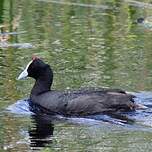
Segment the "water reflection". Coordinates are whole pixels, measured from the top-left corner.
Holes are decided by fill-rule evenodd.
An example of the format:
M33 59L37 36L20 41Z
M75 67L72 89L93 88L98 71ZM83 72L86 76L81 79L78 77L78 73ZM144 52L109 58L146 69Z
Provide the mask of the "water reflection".
M152 90L152 55L151 51L152 45L151 41L152 37L151 31L144 31L145 28L137 24L131 24L138 18L144 16L151 16L152 12L152 6L148 0L141 2L134 0L112 1L100 0L82 0L69 2L65 0L64 1L52 0L28 0L24 1L12 0L0 0L0 45L0 62L0 77L0 103L1 107L7 107L7 105L11 105L13 101L27 97L33 84L32 79L24 83L16 81L16 77L21 69L30 59L32 54L36 54L44 59L52 66L55 76L53 88L58 90L68 88L77 88L89 86L94 87L98 87L105 86L117 88L122 88L129 91L148 90ZM129 113L125 119L105 115L101 116L97 116L93 119L87 118L69 118L66 126L60 122L61 128L51 120L47 121L35 116L31 116L32 124L26 116L33 115L28 110L26 102L21 104L21 109L12 108L15 114L24 116L22 117L3 116L3 111L0 122L0 143L1 147L7 147L9 151L30 151L29 145L34 148L51 144L53 152L58 146L60 151L78 151L81 146L81 151L132 151L133 147L137 151L152 151L151 146L152 108L152 97L150 93L140 94L140 100L149 108L133 113ZM55 136L57 142L53 144L52 140L53 128L55 126L56 131ZM96 128L90 129L90 125L95 127L97 123L100 129ZM122 127L119 131L115 130L116 126ZM131 132L131 128L138 130L138 132ZM25 140L30 136L31 142ZM29 130L28 125L33 125ZM70 127L70 123L76 124ZM143 128L148 132L141 131ZM82 123L86 126L81 127ZM6 42L6 46L2 41ZM148 99L144 100L146 96Z
M47 117L48 116L43 117L42 115L32 115L31 117L33 125L29 130L28 133L29 131L30 141L30 147L33 149L38 149L42 147L48 146L52 141L51 137L53 134L54 129L54 125L52 124L50 120L46 119Z

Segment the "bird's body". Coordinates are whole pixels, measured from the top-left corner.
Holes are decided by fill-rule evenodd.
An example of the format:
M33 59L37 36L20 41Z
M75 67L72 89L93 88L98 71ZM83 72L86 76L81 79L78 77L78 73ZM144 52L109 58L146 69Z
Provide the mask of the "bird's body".
M129 111L134 110L134 106L133 95L122 93L118 90L113 89L115 90L109 89L111 90L99 88L97 89L89 88L87 89L83 89L74 91L70 90L66 91L49 91L36 96L35 95L31 95L31 99L34 103L39 105L46 109L49 109L50 112L55 114L72 115L86 115L104 113L114 112L123 111Z

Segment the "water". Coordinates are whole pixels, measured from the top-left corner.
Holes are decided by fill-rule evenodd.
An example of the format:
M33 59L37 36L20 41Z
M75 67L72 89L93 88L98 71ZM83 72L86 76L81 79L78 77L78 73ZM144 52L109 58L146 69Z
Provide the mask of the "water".
M151 42L152 36L151 30L135 23L137 18L142 17L151 16L152 12L152 8L148 0L141 1L125 0L119 1L105 0L101 1L97 0L62 1L54 0L0 0L0 75L0 151L22 152L37 151L41 151L45 152L50 151L87 151L92 152L96 151L113 152L117 151L122 152L134 152L139 151L148 152L152 151L152 91L152 52L151 54L152 44ZM33 54L37 55L42 58L54 69L54 76L53 89L63 90L68 89L76 89L82 87L100 87L121 88L137 95L137 102L145 105L149 108L143 110L139 110L133 113L127 113L125 119L115 116L111 117L104 115L93 116L86 118L67 118L59 116L53 117L42 115L38 116L34 115L29 111L27 100L22 100L27 98L33 85L34 81L30 79L23 81L16 81L18 75L30 60Z

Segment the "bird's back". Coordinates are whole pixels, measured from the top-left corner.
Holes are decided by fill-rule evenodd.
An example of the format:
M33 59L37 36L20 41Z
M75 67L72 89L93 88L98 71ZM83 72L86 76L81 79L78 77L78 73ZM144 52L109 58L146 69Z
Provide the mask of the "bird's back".
M125 111L129 111L134 109L133 96L129 94L127 94L123 91L118 89L108 89L98 88L100 89L90 88L92 89L86 88L88 89L83 89L71 91L72 90L64 91L49 91L45 93L39 94L41 95L31 97L32 101L37 104L41 106L49 111L53 113L57 113L67 115L83 115L96 114L106 112Z

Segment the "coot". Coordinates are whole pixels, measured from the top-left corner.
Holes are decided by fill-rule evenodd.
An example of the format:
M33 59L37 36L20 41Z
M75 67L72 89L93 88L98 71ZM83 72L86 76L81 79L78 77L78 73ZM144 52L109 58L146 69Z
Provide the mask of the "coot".
M137 21L137 23L142 23L146 20L145 19L141 17L142 18L138 18Z
M144 18L142 17L137 19L137 23L142 24L145 28L150 29L152 28L152 16L151 16Z
M31 77L35 79L36 80L34 85L31 91L30 98L32 102L33 103L41 107L51 114L60 114L68 116L82 116L98 114L103 113L113 113L121 111L134 111L136 107L136 105L134 102L134 96L130 94L127 94L125 91L117 89L107 89L101 88L95 89L93 88L89 89L89 88L77 90L65 91L60 91L52 90L51 87L53 80L53 73L51 67L40 59L36 57L34 57L28 64L23 72L19 75L18 79L22 79L26 77Z

